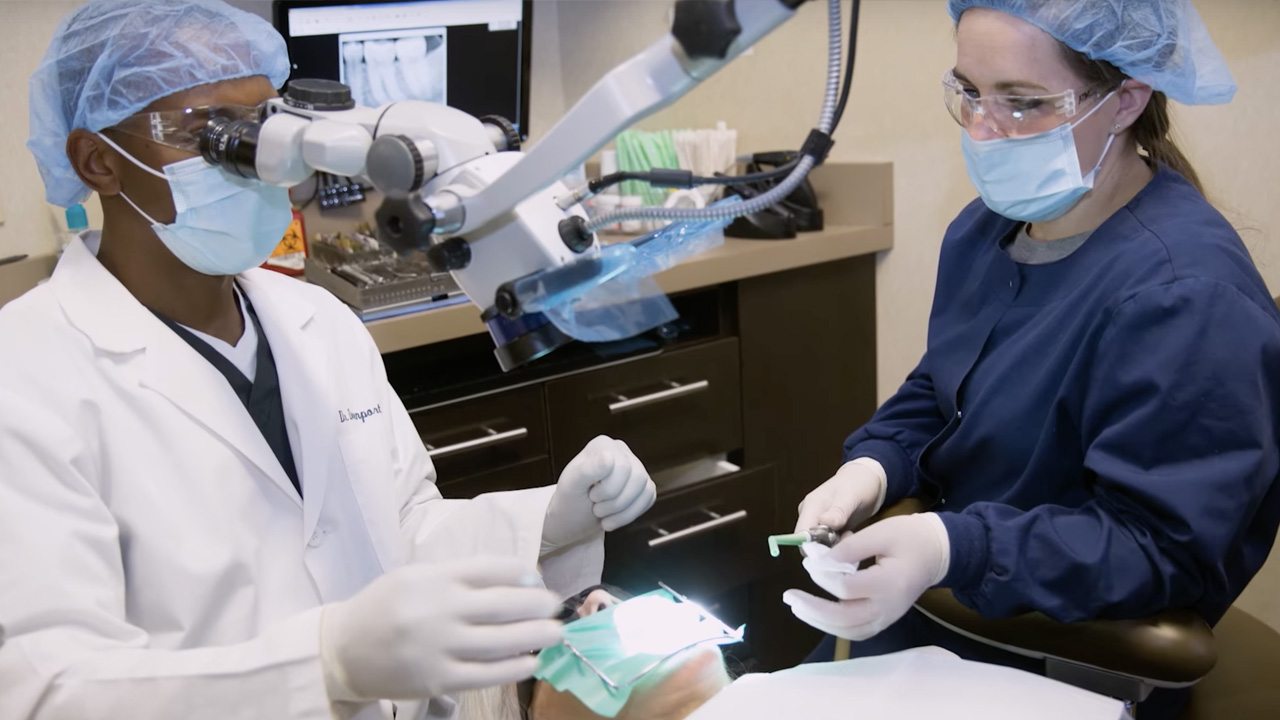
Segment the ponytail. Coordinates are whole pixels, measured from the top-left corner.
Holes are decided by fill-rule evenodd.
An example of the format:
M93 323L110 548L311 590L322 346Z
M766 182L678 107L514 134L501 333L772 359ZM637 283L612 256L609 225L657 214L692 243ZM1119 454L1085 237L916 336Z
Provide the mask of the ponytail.
M1171 130L1167 96L1162 92L1157 91L1152 94L1146 107L1131 128L1136 142L1153 164L1167 167L1179 173L1203 195L1204 189L1198 174L1187 157L1182 152L1170 135Z

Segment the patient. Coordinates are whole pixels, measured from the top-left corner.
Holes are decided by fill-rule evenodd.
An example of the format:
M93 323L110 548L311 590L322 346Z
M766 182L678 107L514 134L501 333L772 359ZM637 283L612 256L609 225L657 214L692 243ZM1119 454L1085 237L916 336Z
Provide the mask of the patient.
M693 648L673 657L639 683L615 720L682 720L730 683L719 646L705 645ZM559 691L540 681L536 686L529 715L529 720L597 720L601 717L588 709L572 694Z
M637 684L614 720L682 720L731 682L719 646L701 645L673 656ZM459 720L599 720L601 716L591 711L571 693L558 691L545 682L538 681L532 685L531 698L523 699L516 686L505 686L464 693L459 696ZM568 601L561 619L570 620L587 616L621 602L616 596L603 588L596 588Z
M836 664L816 663L767 674L745 676L732 685L719 646L704 644L670 657L633 687L626 702L615 715L613 720L684 720L691 717L747 719L824 716L828 707L839 706L855 710L859 717L936 717L960 715L999 720L1021 720L1029 716L1044 720L1112 720L1122 716L1122 702L1032 674L1000 666L966 661L941 648L920 648ZM459 698L459 720L598 720L602 718L573 695L540 681L463 693ZM570 600L562 619L584 618L621 601L605 591L595 591ZM926 694L915 690L922 685L932 689Z

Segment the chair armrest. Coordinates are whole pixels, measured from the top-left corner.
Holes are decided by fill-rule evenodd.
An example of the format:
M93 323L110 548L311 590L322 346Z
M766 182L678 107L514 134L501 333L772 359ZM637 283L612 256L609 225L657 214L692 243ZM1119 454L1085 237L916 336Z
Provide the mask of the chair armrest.
M1207 674L1218 660L1212 631L1202 618L1191 610L1168 610L1147 618L1128 620L1092 620L1064 624L1036 612L1000 619L986 618L959 602L948 589L931 589L918 600L916 607L936 621L970 638L1025 656L1092 668L1136 679L1155 687L1181 687L1193 684ZM881 510L870 522L898 515L927 511L930 505L918 498L909 498Z
M1168 610L1147 618L1130 620L1093 620L1070 623L1059 622L1039 613L1028 613L1008 618L988 619L960 603L948 589L934 589L926 592L917 602L916 607L935 620L957 632L990 645L1033 658L1068 662L1138 679L1157 687L1181 687L1193 684L1206 675L1216 663L1217 653L1211 628L1195 613L1188 610Z

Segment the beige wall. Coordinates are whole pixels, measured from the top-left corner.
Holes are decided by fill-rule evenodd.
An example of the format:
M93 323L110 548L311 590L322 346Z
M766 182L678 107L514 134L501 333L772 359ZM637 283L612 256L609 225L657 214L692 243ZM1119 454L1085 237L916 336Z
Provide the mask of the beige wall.
M1274 295L1280 295L1280 139L1277 135L1277 118L1280 114L1280 31L1280 0L1200 0L1197 4L1213 36L1227 58L1240 89L1232 104L1218 107L1178 108L1174 116L1178 134L1204 181L1211 198L1238 229ZM1280 630L1280 549L1274 549L1265 567L1237 603Z
M27 81L45 52L59 19L80 3L63 0L0 0L0 26L4 31L4 41L0 43L0 97L7 98L0 106L0 163L4 176L0 186L0 210L3 214L3 222L0 226L0 257L23 253L35 255L50 252L56 245L56 236L63 210L45 204L43 186L33 160L25 145L28 133ZM100 213L95 199L88 203L91 225L100 225Z
M854 90L831 157L836 160L890 160L895 163L896 247L879 260L877 280L879 392L885 398L914 364L922 349L939 243L948 220L973 196L957 146L958 131L939 103L938 78L953 61L952 32L943 0L865 0ZM1280 0L1201 0L1197 5L1235 72L1241 90L1233 104L1217 108L1177 108L1179 134L1221 208L1240 229L1275 295L1280 293L1280 148L1273 119L1280 116ZM792 22L761 42L758 47L642 126L706 126L722 119L738 129L744 151L796 147L816 120L821 98L825 41L825 2L809 2ZM603 73L662 33L666 25L668 0L535 0L531 128L534 140ZM43 202L38 174L23 144L27 135L26 82L59 18L79 3L62 0L0 0L0 19L7 34L0 46L0 89L9 100L0 109L0 166L7 176L0 186L0 255L49 252L55 244L56 216ZM1241 602L1280 629L1280 558L1273 556L1271 564ZM269 0L236 0L234 4L268 16Z

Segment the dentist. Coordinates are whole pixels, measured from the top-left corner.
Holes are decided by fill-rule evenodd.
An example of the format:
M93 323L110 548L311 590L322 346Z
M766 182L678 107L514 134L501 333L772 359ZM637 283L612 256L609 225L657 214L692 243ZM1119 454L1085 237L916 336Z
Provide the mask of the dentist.
M267 257L291 220L286 191L228 175L200 159L193 133L211 116L238 117L269 98L290 72L283 40L266 22L216 0L93 0L64 20L30 83L30 142L51 202L65 206L98 192L105 225L68 245L50 281L0 309L0 619L8 638L0 656L0 718L386 718L399 700L398 717L452 717L451 692L527 678L535 667L531 652L559 641L558 599L600 581L604 533L629 523L652 505L656 491L643 466L622 442L597 437L567 466L557 485L460 501L441 498L431 460L387 378L378 350L357 317L325 291L255 267Z

